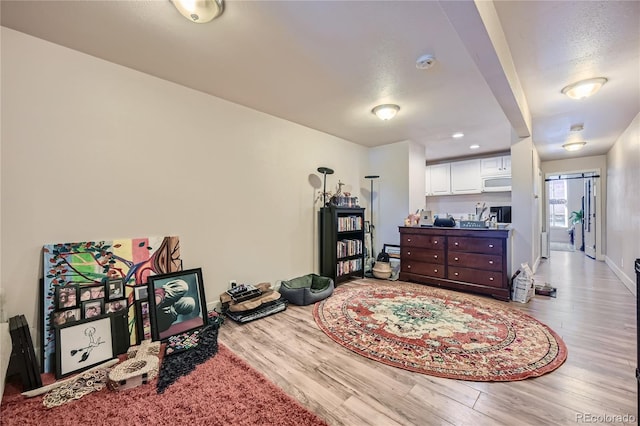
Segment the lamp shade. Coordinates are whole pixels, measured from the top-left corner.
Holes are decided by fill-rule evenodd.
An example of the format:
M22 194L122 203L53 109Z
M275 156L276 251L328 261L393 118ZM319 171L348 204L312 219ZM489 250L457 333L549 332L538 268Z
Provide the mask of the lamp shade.
M372 113L382 120L389 120L395 117L400 109L399 105L391 104L384 104L376 106L372 109Z
M171 1L178 11L186 18L195 23L206 23L214 19L222 14L224 10L224 0L171 0Z
M579 81L574 83L567 86L562 89L562 93L573 99L583 99L592 95L596 93L608 80L602 77L597 77L599 78L595 78Z

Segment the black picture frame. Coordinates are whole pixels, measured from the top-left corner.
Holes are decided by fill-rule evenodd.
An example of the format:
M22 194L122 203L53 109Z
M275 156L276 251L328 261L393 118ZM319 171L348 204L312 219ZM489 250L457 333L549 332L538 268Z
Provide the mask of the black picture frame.
M73 308L78 306L78 287L75 285L68 285L64 286L60 286L56 287L55 294L55 304L56 310L64 310L69 308Z
M207 309L201 268L192 269L165 274L148 276L148 298L152 340L159 340L163 341L174 335L179 334L203 327L207 322Z
M84 371L109 360L115 357L114 323L110 315L101 316L79 321L55 327L56 349L55 377L58 379Z
M104 307L105 313L110 314L116 313L119 312L126 312L128 308L126 299L118 299L120 300L107 301L105 302Z
M128 323L128 314L127 309L108 314L112 320L112 331L114 343L114 354L117 356L126 353L130 346L130 337Z
M96 299L82 302L82 319L88 319L100 316L104 314L105 310L104 299Z
M103 299L105 298L105 284L98 284L100 285L81 286L79 290L79 298L80 302L84 302L92 300Z
M383 247L383 252L388 254L390 258L395 258L399 259L401 255L401 249L400 245L384 244Z
M152 340L151 327L149 305L148 300L144 299L146 300L137 301L135 305L136 310L137 334L138 338L137 341L139 345L143 340Z
M383 246L383 252L389 255L389 264L392 271L391 275L389 279L393 281L398 280L401 267L401 248L399 245L385 244Z
M107 300L111 301L121 299L125 297L125 288L123 279L110 279L106 285L106 296Z
M77 321L82 319L81 308L77 307L64 310L56 311L52 312L51 317L53 326L59 326Z
M134 287L134 292L135 300L138 301L147 300L148 296L148 285L141 285L143 286L138 286Z

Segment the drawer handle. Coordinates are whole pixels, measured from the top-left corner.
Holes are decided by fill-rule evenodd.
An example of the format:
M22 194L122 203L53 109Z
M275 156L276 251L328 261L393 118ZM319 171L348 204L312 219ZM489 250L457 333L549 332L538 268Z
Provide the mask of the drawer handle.
M494 278L492 277L489 278L490 281L494 281Z
M489 248L493 248L495 246L493 244L489 244L488 246Z
M438 240L434 240L434 244L437 244L438 242Z
M460 259L457 257L455 257L454 260L457 261Z
M489 264L493 265L491 264L493 264L495 263L491 260L490 259Z
M411 265L408 265L407 268L410 269L411 269Z
M454 274L455 276L459 276L459 273L455 272Z
M434 258L437 259L438 257L438 255L434 255Z
M439 271L436 269L434 269L434 272L436 273Z
M457 246L460 244L457 242L455 242L454 245Z
M409 242L411 242L411 239L409 238L406 240Z
M411 252L409 251L408 250L407 255L411 255Z

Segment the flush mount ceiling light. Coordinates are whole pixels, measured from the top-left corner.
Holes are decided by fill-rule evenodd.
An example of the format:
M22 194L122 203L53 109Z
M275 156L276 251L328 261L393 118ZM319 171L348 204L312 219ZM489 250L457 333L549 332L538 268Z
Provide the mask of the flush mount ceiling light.
M586 145L586 141L582 141L578 142L575 142L567 143L561 146L567 151L576 151L581 149Z
M224 10L224 0L170 0L171 2L182 15L194 23L206 23L216 18L222 14Z
M584 125L582 124L575 124L571 126L570 129L571 132L579 132L583 130L584 129Z
M399 105L391 104L384 104L376 106L372 109L372 113L382 120L389 120L395 117L400 109Z
M600 77L579 81L569 85L563 88L561 92L571 98L577 100L586 98L596 93L608 80L604 77Z
M480 145L476 144L472 144L474 145L470 145L469 148L473 150L481 148L480 147Z
M455 138L456 139L464 137L464 133L462 132L457 132L452 134L452 138Z

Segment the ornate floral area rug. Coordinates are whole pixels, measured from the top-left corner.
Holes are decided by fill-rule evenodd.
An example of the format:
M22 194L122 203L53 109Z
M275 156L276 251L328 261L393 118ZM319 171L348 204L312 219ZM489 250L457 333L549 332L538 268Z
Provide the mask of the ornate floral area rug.
M338 287L332 296L314 305L314 317L321 329L337 343L363 356L399 368L435 376L473 381L514 381L542 375L559 367L567 357L566 345L555 332L535 319L513 308L507 303L462 293L422 285L399 282L381 282L357 282Z

